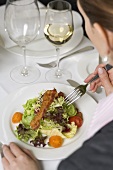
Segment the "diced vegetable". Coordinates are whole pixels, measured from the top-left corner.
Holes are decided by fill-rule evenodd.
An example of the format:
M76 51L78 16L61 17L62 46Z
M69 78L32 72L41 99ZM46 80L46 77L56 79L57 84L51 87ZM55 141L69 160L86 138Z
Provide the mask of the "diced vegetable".
M74 137L77 131L77 124L76 126L74 122L71 122L71 124L68 124L68 126L70 129L70 131L68 132L63 132L63 136L64 134L67 138L71 138Z
M63 143L63 138L60 136L56 136L58 135L54 136L51 136L49 139L49 145L55 148L61 147Z
M83 116L81 112L79 112L75 115L81 117L83 120Z
M74 124L78 126L76 127L81 127L83 123L83 119L79 116L73 116L69 118L69 123L71 124L72 122L76 123Z
M22 119L22 115L24 115L20 112L15 112L12 118L12 122L15 123L19 123Z
M69 106L66 104L63 105L65 111L68 115L70 117L71 116L75 116L77 114L77 110L73 104L69 105Z

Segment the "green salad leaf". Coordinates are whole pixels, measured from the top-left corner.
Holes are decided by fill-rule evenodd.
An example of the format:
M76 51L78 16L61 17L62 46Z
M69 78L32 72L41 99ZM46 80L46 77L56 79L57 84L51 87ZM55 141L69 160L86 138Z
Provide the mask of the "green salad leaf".
M60 134L65 135L65 137L69 138L76 134L77 127L74 125L69 125L69 120L68 122L69 117L74 116L77 114L77 110L75 106L72 104L68 106L65 102L64 97L62 96L55 98L46 112L43 116L43 117L40 121L40 125L38 129L39 130L35 130L31 129L30 124L33 119L40 109L42 102L42 97L44 93L44 91L40 93L39 96L32 99L27 100L27 102L23 105L24 111L22 118L22 120L15 130L15 133L18 139L23 141L26 142L30 141L30 142L36 146L40 145L41 143L44 147L46 145L45 142L46 136L42 133L41 136L39 134L44 131L50 130L51 131L54 129L57 133L60 132ZM70 134L69 132L63 133L64 129L70 130Z

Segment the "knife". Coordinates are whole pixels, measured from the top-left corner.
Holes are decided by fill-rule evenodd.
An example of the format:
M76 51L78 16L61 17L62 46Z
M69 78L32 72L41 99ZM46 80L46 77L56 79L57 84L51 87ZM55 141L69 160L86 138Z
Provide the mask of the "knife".
M69 79L67 79L67 81L71 86L76 87L80 85L79 83L73 80Z

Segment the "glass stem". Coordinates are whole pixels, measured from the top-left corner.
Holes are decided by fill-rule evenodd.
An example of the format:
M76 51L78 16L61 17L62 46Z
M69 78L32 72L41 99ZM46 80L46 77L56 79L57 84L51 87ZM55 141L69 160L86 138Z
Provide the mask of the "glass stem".
M24 63L24 65L22 69L21 74L24 76L28 76L28 71L26 63L26 46L24 46L22 47L23 51Z
M57 59L57 68L55 72L55 76L58 78L60 78L62 75L62 73L59 67L59 63L60 59L59 61L60 52L60 48L57 47L56 49Z

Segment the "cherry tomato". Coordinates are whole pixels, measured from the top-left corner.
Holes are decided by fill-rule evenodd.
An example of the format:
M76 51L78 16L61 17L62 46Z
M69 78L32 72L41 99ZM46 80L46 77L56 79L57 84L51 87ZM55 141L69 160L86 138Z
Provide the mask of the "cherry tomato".
M69 122L71 125L71 122L74 122L76 126L77 124L77 127L81 127L83 123L83 119L79 116L73 116L69 118Z
M49 145L55 148L61 147L63 143L63 138L60 136L56 136L58 135L54 136L51 136L49 139Z
M15 123L19 123L22 119L22 115L24 115L20 112L15 112L12 118L12 122Z
M81 117L83 120L83 116L81 112L79 112L75 115Z

